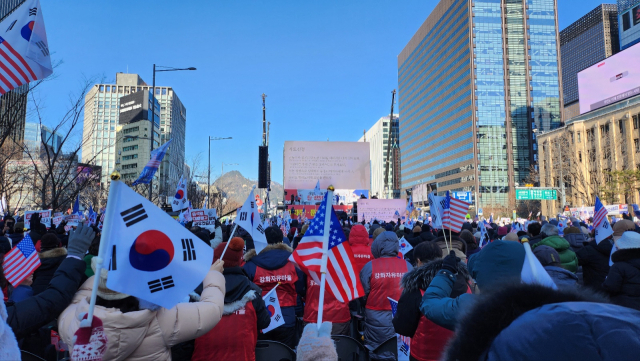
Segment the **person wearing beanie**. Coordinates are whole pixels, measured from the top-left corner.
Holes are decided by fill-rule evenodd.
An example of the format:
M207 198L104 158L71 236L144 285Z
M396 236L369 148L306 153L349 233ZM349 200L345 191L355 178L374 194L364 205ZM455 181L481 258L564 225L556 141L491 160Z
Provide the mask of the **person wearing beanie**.
M392 320L391 306L387 297L398 300L401 294L400 281L403 275L413 269L410 263L402 258L398 258L399 242L395 233L387 231L379 235L372 243L371 250L374 259L366 264L360 272L360 278L365 294L364 300L365 304L364 344L369 350L373 350L395 335ZM392 356L385 352L376 354L372 351L370 355L372 359L386 359Z
M487 245L479 252L469 259L468 268L471 277L475 282L477 288L483 292L498 289L505 284L514 281L519 282L525 258L525 249L521 243L501 240L495 240ZM470 309L475 301L476 294L462 294L454 298L450 296L457 279L459 259L452 250L443 260L442 268L431 281L422 299L420 309L427 319L444 328L454 330L460 316Z
M63 248L59 240L55 234L51 233L47 233L42 237L41 244L41 250L38 254L41 264L35 271L33 277L33 285L32 283L33 294L36 295L44 291L47 287L57 269L67 256L67 249Z
M372 242L382 233L387 231L384 228L380 227L373 232L372 237Z
M574 273L578 271L578 260L574 251L572 251L569 243L566 239L558 235L558 227L550 223L542 226L541 231L546 237L537 243L532 245L531 246L532 250L539 246L545 245L554 248L559 254L562 267Z
M533 253L547 272L557 286L561 288L576 288L578 284L578 276L575 274L561 267L560 256L556 250L548 246L542 246L536 247Z
M498 226L497 236L501 238L507 235L508 233L508 228L504 226L500 226L499 228Z
M273 225L264 230L268 245L257 255L255 249L249 250L244 256L245 263L243 268L250 280L262 289L261 298L277 285L276 293L279 301L285 324L265 334L259 334L258 339L270 340L281 342L294 349L298 341L298 335L296 331L296 307L298 303L298 296L302 298L306 295L305 289L307 281L306 276L290 259L293 249L282 242L283 238L282 231Z
M613 303L626 307L632 308L636 310L640 310L640 234L634 231L625 231L615 242L616 249L611 255L611 260L613 263L605 280L602 286L609 294Z
M94 278L99 276L99 281L94 315L102 321L104 334L107 340L103 360L137 360L141 361L164 360L171 360L171 347L180 343L200 337L212 329L221 319L223 312L225 289L225 280L222 274L223 262L218 260L211 267L203 282L203 290L199 302L180 303L169 310L131 296L111 290L106 286L108 274L107 268L88 279L79 289L68 306L58 318L58 332L63 340L71 349L74 345L74 336L80 327L80 321L89 308ZM95 272L96 258L92 258L92 263Z
M14 232L8 235L12 243L12 247L15 247L24 237L24 223L22 222L16 222L14 228Z
M571 248L575 253L579 249L583 248L588 242L588 239L581 231L579 223L575 223L575 225L568 227L563 230L563 236L569 243Z
M205 334L196 338L192 361L219 360L255 360L255 349L259 333L263 329L268 327L271 321L269 313L261 296L262 290L250 280L244 272L241 266L244 244L244 240L239 237L233 237L230 241L223 258L223 273L225 281L226 292L224 298L224 308L223 315L220 321L215 327ZM228 243L219 243L214 250L214 260L219 260Z

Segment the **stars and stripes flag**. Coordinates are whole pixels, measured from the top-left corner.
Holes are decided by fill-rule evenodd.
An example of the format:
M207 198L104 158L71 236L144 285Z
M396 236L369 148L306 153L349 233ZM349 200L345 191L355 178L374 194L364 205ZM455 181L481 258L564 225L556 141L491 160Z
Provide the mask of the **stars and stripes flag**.
M326 285L339 302L347 302L365 295L359 276L353 268L355 263L353 253L341 227L336 214L327 197L332 192L327 192L308 229L290 259L299 265L301 269L311 276L314 281L320 284L320 277L323 266L322 262L323 254L327 251L326 278ZM328 233L325 233L325 223L329 221Z
M0 23L0 29L4 30L0 35L0 95L20 86L36 80L45 78L53 73L43 17L39 0L27 0Z
M444 212L442 224L443 224L443 228L449 229L454 232L460 232L470 205L470 204L452 197L451 198L448 190L444 199L442 205Z
M41 264L39 260L38 253L35 248L33 242L28 233L27 233L21 242L4 256L3 267L4 275L7 280L12 286L17 287L24 279L35 271Z
M608 213L606 209L602 204L597 196L594 208L593 226L595 229L595 239L597 243L599 243L613 234L612 228L607 218Z
M397 343L398 356L397 360L400 361L410 360L410 352L411 338L406 336L401 335L396 333ZM395 300L389 297L387 297L390 303L392 311L392 317L394 317L397 312L398 305L398 301Z
M132 187L138 184L149 184L159 167L164 157L171 142L171 139L165 143L151 152L151 157L149 161L142 171L138 179L132 183Z

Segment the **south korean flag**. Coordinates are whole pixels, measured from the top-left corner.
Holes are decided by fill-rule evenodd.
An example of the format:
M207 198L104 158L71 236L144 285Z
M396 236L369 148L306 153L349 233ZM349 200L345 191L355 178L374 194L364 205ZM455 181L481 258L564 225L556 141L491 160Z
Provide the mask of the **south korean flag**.
M265 234L266 226L261 221L256 203L253 189L252 189L247 199L242 207L238 212L238 216L236 218L236 224L244 229L248 233L250 234L253 240L256 252L259 253L267 246L267 242Z
M183 210L188 207L187 188L187 181L185 178L181 177L179 182L177 186L176 193L172 202L172 209L174 212Z
M107 284L109 289L140 298L168 309L180 302L201 283L211 267L213 256L213 250L163 211L120 181L112 181L108 204L114 204L115 210L108 208L103 229L103 241L109 240L103 267L109 270Z
M284 325L285 321L284 321L279 302L275 289L277 288L277 285L263 297L263 299L271 320L269 326L261 331L264 333L266 333L280 326Z

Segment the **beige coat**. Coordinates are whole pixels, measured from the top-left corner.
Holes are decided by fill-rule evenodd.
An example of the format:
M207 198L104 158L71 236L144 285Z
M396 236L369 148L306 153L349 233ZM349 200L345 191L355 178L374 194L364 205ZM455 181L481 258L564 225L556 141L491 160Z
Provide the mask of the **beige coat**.
M216 271L209 271L203 282L204 287L200 302L192 303L181 303L170 309L161 308L157 311L145 310L123 313L119 309L96 306L94 313L103 323L107 340L107 349L102 360L130 360L134 361L149 360L171 360L170 348L178 343L197 338L205 334L215 326L220 320L223 312L225 289L225 280L222 274ZM71 348L73 337L79 327L80 319L88 310L94 277L90 277L81 287L75 295L72 302L59 317L58 325L59 333L66 344Z

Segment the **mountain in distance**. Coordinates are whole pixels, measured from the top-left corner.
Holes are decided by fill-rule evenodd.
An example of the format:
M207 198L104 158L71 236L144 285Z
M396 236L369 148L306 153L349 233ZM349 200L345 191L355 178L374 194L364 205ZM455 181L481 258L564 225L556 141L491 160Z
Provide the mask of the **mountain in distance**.
M245 202L254 184L257 188L257 180L251 180L244 177L237 169L226 173L221 177L218 178L213 184L214 187L226 194L228 201L233 201L241 205ZM281 184L272 181L271 184L270 200L272 204L276 204L282 200L284 193L284 189ZM260 194L262 199L263 195L256 187L256 194Z

